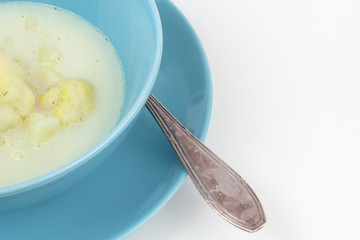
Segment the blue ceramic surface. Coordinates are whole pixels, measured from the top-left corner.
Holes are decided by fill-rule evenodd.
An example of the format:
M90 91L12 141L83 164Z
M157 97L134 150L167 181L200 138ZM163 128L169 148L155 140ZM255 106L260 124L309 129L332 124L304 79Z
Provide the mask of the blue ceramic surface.
M34 206L18 210L3 212L0 216L0 239L13 240L23 239L46 240L63 240L122 239L135 230L155 213L172 197L184 180L186 173L167 140L148 111L143 109L139 118L125 140L110 158L83 181L65 191L60 195ZM202 47L195 33L187 21L172 3L168 1L158 1L158 6L162 21L164 37L163 56L157 80L152 93L188 128L201 139L205 138L210 118L212 95L210 74L208 64Z
M88 20L100 29L112 42L119 54L124 67L126 83L126 92L125 103L119 123L113 131L106 138L85 154L63 167L46 175L30 181L5 188L0 188L0 210L6 210L35 203L45 199L62 191L78 181L97 167L112 154L119 145L134 123L146 101L155 82L162 55L162 29L160 19L156 5L153 0L109 0L105 1L97 0L41 0L37 2L54 5L72 12ZM0 4L8 0L0 0Z

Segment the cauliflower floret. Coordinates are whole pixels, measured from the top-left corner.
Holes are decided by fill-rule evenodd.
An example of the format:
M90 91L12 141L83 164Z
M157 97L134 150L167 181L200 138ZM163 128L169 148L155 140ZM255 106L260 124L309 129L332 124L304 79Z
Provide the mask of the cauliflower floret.
M29 87L25 83L25 71L20 63L13 59L3 51L0 48L0 109L1 107L0 116L0 132L9 130L14 128L20 125L25 118L33 111L35 101L35 97L33 93Z
M91 113L94 109L94 90L92 85L83 80L77 79L71 79L66 81L65 81L61 88L62 97L62 101L53 109L53 115L60 118L62 125L68 125L71 123L75 123L80 122L83 118L85 114Z
M33 141L35 144L39 145L45 142L51 137L55 135L59 131L60 127L60 122L59 118L53 117L49 117L44 114L40 113L32 113L27 120L27 130L30 137Z
M81 106L79 104L71 102L66 102L62 101L64 102L60 102L58 106L54 108L53 113L53 115L60 118L61 122L62 125L66 126L70 124L71 123L76 123L81 121L84 115L81 110Z
M0 100L0 104L11 104L15 102L20 98L21 98L21 92L20 90L22 86L20 85L22 84L13 83L12 84L8 84L5 86L1 88Z
M30 113L33 112L35 101L35 97L32 91L28 86L24 85L19 89L21 96L13 105L23 119L29 116Z
M61 88L64 103L65 102L72 102L76 103L80 105L83 113L87 114L91 113L94 108L94 104L93 100L94 96L94 89L92 85L84 80L78 79L71 79L66 81L65 81Z
M19 84L24 84L25 75L25 71L23 67L20 62L10 57L6 52L1 49L0 50L0 90L1 90L10 84L16 83ZM5 92L0 92L1 93L3 94Z
M41 105L46 107L51 106L55 106L57 105L60 100L61 102L62 97L61 90L58 88L50 88L48 91L43 94L39 96L39 102Z
M20 116L14 109L14 108L8 105L2 104L4 105L0 105L0 132L4 132L11 129L18 127L22 122L22 120Z

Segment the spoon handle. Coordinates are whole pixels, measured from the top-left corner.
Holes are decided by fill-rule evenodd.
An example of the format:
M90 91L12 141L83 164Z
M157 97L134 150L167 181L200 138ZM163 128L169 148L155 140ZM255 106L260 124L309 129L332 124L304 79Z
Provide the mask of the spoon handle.
M145 105L158 123L170 142L186 169L194 183L207 203L222 217L235 226L250 232L254 232L261 228L266 221L263 209L260 202L255 194L245 181L231 168L203 144L197 138L169 113L153 95L150 95Z

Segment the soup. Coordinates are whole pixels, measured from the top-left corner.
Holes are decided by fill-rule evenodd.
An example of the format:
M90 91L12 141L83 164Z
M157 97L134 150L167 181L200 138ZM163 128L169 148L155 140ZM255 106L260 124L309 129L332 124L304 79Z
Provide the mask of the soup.
M68 163L89 150L108 134L115 126L119 119L124 101L125 89L125 83L124 74L120 59L111 43L99 30L83 19L67 11L47 5L32 3L1 3L0 8L0 166L0 187L5 187L26 181L48 173Z

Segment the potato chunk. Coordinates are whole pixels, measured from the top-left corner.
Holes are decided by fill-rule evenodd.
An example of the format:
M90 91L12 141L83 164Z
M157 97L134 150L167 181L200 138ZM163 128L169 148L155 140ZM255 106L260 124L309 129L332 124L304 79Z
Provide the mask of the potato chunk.
M33 141L35 144L39 145L45 142L51 137L53 136L59 131L60 127L60 122L59 118L53 117L49 117L44 114L40 113L32 113L29 117L27 121L27 130L30 137Z

